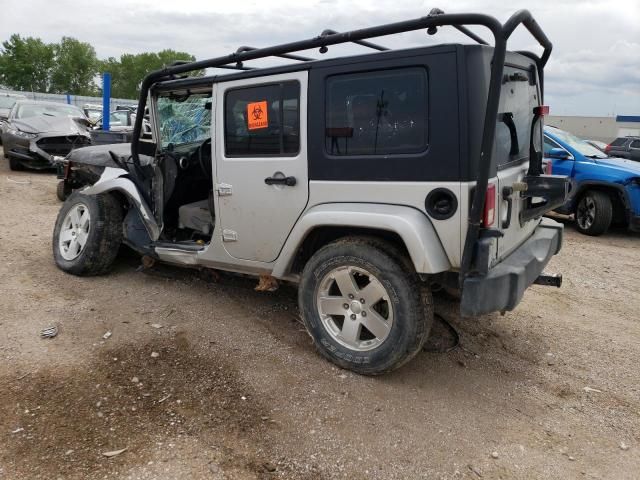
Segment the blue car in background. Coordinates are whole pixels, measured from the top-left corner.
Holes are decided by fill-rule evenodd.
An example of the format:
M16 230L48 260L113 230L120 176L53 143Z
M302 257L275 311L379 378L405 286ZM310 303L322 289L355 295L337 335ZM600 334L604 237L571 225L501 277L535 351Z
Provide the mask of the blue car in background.
M594 236L600 235L607 231L612 223L626 225L631 231L640 231L640 162L612 157L572 134L554 127L546 126L544 130L544 155L548 173L568 176L571 180L571 189L567 202L561 207L555 210L560 214L575 214L576 228L582 233Z

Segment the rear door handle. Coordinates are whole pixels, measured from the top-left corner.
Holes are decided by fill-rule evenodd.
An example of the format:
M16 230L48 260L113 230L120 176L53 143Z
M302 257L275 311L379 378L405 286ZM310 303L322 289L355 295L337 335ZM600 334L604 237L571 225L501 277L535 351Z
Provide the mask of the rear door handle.
M265 178L265 184L270 185L276 185L295 186L297 182L296 178L291 176L286 177L269 177Z

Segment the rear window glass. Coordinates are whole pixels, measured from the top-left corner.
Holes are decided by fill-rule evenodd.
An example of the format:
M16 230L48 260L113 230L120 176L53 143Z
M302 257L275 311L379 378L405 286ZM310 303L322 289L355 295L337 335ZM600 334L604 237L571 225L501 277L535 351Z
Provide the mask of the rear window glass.
M498 166L528 158L532 131L533 110L539 103L536 82L530 76L534 74L528 70L505 66L504 70L495 139L495 156ZM541 135L539 129L534 133L537 143L536 150L540 150Z
M617 138L609 145L614 146L620 146L624 145L627 141L629 139L622 137L621 138Z
M397 153L418 153L427 149L427 121L428 115L427 92L427 71L423 68L402 68L398 69L331 76L326 81L326 126L325 145L327 153L338 156L369 155L379 155Z
M630 148L640 148L640 140L635 140L630 144Z

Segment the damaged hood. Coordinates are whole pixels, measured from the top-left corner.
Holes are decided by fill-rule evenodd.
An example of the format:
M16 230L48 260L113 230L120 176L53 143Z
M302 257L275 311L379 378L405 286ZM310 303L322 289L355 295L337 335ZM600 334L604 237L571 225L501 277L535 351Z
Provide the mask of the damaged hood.
M131 143L117 143L119 144L99 145L86 147L74 150L67 155L67 160L74 163L98 166L113 167L119 167L113 160L111 153L128 162L131 155ZM139 155L141 165L149 165L153 158L145 155Z
M81 118L59 117L47 116L43 115L21 119L13 119L12 124L20 130L24 132L36 134L43 133L58 133L66 135L76 134L89 135L87 128L89 124L87 120Z

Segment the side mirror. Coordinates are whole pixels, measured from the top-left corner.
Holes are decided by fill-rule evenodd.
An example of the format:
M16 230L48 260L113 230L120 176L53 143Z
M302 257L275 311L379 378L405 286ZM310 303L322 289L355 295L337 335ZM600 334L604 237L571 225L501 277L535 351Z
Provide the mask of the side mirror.
M563 160L567 160L572 158L570 154L565 150L561 148L553 148L547 153L547 157L550 158Z

